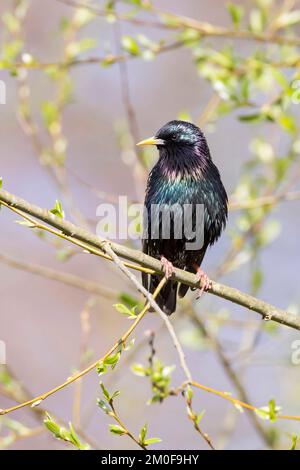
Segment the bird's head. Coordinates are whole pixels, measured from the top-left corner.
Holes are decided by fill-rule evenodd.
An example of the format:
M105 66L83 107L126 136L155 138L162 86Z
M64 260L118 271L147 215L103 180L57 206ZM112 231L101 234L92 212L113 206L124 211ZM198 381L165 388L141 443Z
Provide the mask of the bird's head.
M181 159L185 156L193 160L192 156L196 157L203 160L210 159L210 154L205 137L201 130L193 124L185 121L174 120L169 122L159 129L159 131L152 137L144 140L138 143L137 146L150 145L156 145L161 156L165 156L165 155Z

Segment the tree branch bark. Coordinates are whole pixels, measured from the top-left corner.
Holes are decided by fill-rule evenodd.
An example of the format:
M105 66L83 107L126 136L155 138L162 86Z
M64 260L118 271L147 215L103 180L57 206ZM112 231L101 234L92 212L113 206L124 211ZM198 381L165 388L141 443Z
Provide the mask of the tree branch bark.
M2 203L12 210L19 210L24 213L34 217L59 230L61 233L66 235L68 240L76 244L77 240L96 248L104 253L102 244L108 241L99 237L82 228L77 226L66 220L58 217L53 214L47 209L43 209L0 188L0 203ZM256 312L261 315L264 320L272 320L295 329L300 330L300 316L285 311L232 287L213 281L211 287L208 292L222 298ZM137 263L143 267L162 276L164 275L160 261L141 252L113 242L109 242L112 249L119 256L129 261ZM179 269L175 269L174 280L195 288L199 288L199 282L194 274ZM132 266L133 268L138 269L138 267Z

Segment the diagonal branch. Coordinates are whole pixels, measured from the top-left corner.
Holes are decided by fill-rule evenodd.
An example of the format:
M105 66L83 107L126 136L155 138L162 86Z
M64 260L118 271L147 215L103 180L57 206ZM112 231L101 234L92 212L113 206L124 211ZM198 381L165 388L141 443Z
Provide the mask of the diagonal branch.
M82 247L90 252L109 259L112 259L103 252L103 244L108 241L99 237L82 228L76 226L68 221L58 217L53 214L47 209L43 209L20 198L0 188L0 202L11 210L15 211L32 222L33 226L49 231L55 235L60 237ZM235 288L213 281L209 293L230 301L260 314L266 320L272 320L298 330L300 330L300 317L287 311L278 308L241 291ZM141 270L145 272L164 275L160 261L141 252L116 243L110 242L110 246L117 255L125 259L138 264L139 266L133 264L127 265L134 269ZM195 288L199 288L199 282L194 274L179 269L175 269L174 280ZM56 231L46 225L39 224L25 214L28 214L56 229Z
M118 299L118 292L97 282L65 272L57 270L40 265L27 262L24 262L6 255L0 252L0 262L14 268L49 279L62 283L69 286L81 289L91 294L99 296L110 300L114 300Z
M151 12L155 13L158 17L156 21L146 20L135 17L129 14L119 14L114 12L115 18L119 21L125 21L133 24L137 26L143 26L166 29L173 30L179 30L187 28L198 32L203 37L214 37L236 39L260 42L261 43L272 43L281 45L300 46L300 39L295 36L284 36L272 31L268 32L255 32L248 30L233 29L217 26L207 22L201 21L148 5ZM96 16L107 17L107 12L96 7L85 3L79 0L56 0L59 2L74 7L87 9ZM163 17L173 20L165 22Z
M111 247L109 241L103 245L104 251L109 255L117 266L130 280L135 286L146 298L152 307L164 321L179 357L180 364L182 368L188 383L193 381L191 372L186 362L185 355L181 345L178 339L172 324L167 316L153 299L151 295L143 286L136 277L124 264L121 260L114 252ZM207 443L210 449L214 450L214 447L210 438L207 433L203 432L197 421L197 417L192 408L192 400L186 390L184 392L184 397L187 405L188 415L192 421L196 430Z
M131 326L123 335L120 339L116 341L114 345L101 357L96 361L87 367L83 370L75 374L70 377L64 382L58 386L34 398L9 408L5 409L0 409L0 415L4 415L17 410L23 408L27 406L36 407L43 401L52 395L76 381L88 373L96 368L100 362L102 362L118 349L120 345L124 344L140 322L144 317L150 307L150 303L148 301L147 303L139 314L136 318L134 322ZM158 286L152 296L154 300L166 282L164 277L160 282Z

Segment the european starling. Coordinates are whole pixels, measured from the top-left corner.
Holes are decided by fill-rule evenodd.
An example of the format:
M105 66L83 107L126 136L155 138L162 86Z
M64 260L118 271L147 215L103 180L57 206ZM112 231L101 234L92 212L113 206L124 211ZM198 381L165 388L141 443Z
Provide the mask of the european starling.
M201 293L209 288L211 282L200 267L208 246L214 244L219 237L226 224L228 199L217 168L212 161L207 141L202 131L196 126L187 122L174 120L164 125L152 138L144 140L136 145L156 145L159 152L159 160L149 174L145 199L145 213L146 229L143 236L143 252L161 260L163 268L168 280L156 300L164 312L169 315L175 312L177 292L181 298L187 293L188 286L181 284L178 289L178 283L172 279L173 267L184 269L197 274L204 284ZM149 292L153 293L159 282L159 276L143 274L143 285ZM198 226L202 224L202 238L200 246L195 245ZM163 216L164 212L160 209L169 208L169 223ZM202 219L197 218L197 206L202 208ZM184 208L189 208L188 215L185 219ZM184 223L189 226L188 234L183 226ZM188 243L193 243L192 248L188 248ZM165 228L168 233L164 236Z

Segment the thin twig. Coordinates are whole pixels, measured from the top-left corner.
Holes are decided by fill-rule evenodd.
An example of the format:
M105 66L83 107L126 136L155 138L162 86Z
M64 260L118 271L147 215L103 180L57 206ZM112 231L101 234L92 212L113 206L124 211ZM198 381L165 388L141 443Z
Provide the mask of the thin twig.
M135 275L131 273L118 256L114 252L108 242L102 245L105 251L112 259L116 265L130 280L135 286L147 299L155 311L159 314L166 326L178 355L180 364L187 380L187 382L192 382L192 375L186 362L185 355L174 329L168 317L153 299L151 295L138 280ZM184 390L184 395L188 411L188 415L193 422L196 430L207 443L212 450L215 450L211 439L207 433L203 432L198 423L197 418L192 408L192 400Z
M77 276L69 273L63 272L39 265L27 262L23 262L19 260L6 255L7 254L0 253L0 262L17 269L49 279L77 288L81 289L91 294L106 298L106 299L115 301L118 297L118 293L110 288L102 285L102 283L85 279L87 278Z
M230 202L229 207L230 210L253 209L259 208L265 206L271 206L284 201L295 201L300 199L300 191L290 191L289 192L272 195L264 196L253 199L237 202L234 201Z
M97 367L99 363L103 361L113 353L120 345L125 343L131 334L146 314L150 307L150 303L148 302L137 317L129 329L124 333L120 339L116 341L114 345L101 357L96 361L83 370L69 377L66 381L54 388L34 398L9 408L0 410L0 415L4 415L22 408L29 406L35 407L50 396L56 393L82 377ZM164 277L160 282L158 286L153 294L152 298L155 299L166 282Z
M187 308L183 307L183 311L192 321L195 326L201 331L205 338L209 340L219 360L222 365L225 372L236 389L238 393L240 399L244 402L249 403L249 398L247 393L240 379L234 370L229 361L217 337L210 332L209 328L207 328L204 322L196 313L190 301L187 301ZM262 425L262 423L255 413L250 412L249 416L254 426L258 433L266 443L268 445L270 445L270 441L269 436Z
M67 221L56 216L50 212L26 201L0 188L0 202L11 210L28 219L27 213L59 230L57 231L37 223L33 221L37 227L44 229L79 246L84 246L89 252L95 252L95 247L98 255L110 259L103 251L103 244L108 241L101 238ZM213 281L211 287L208 292L247 308L258 313L266 320L272 320L290 327L300 330L300 318L296 315L280 309L256 298L239 290ZM164 275L160 261L141 252L116 243L110 242L110 246L117 255L128 260L139 264L141 267L134 265L130 265L131 268L159 274ZM199 288L199 281L194 274L176 268L174 271L174 279L191 287Z
M282 45L300 46L300 38L293 36L283 36L273 32L263 33L259 33L249 30L233 29L217 26L207 22L203 22L190 18L159 8L149 5L149 11L158 14L158 21L152 21L144 20L125 14L120 15L114 12L114 15L117 20L129 22L138 26L144 26L178 30L188 28L198 32L203 37L214 37L238 39L244 40L255 41L263 43L272 43ZM107 12L90 5L87 5L77 0L57 0L61 3L64 3L74 7L78 7L87 9L95 15L103 17L107 17ZM174 21L165 22L160 18L166 16Z
M10 378L14 381L14 385L17 385L18 389L16 391L15 386L8 389L4 388L0 388L0 394L5 397L18 403L22 403L31 399L31 395L25 386L21 382L11 368L6 365L5 368ZM91 448L95 449L99 449L99 446L81 429L75 429L85 442L89 444ZM44 417L47 412L46 408L40 407L31 407L30 410L35 417L40 423L40 419ZM55 421L59 423L66 428L68 427L67 423L59 417L51 412L51 416L53 417Z

